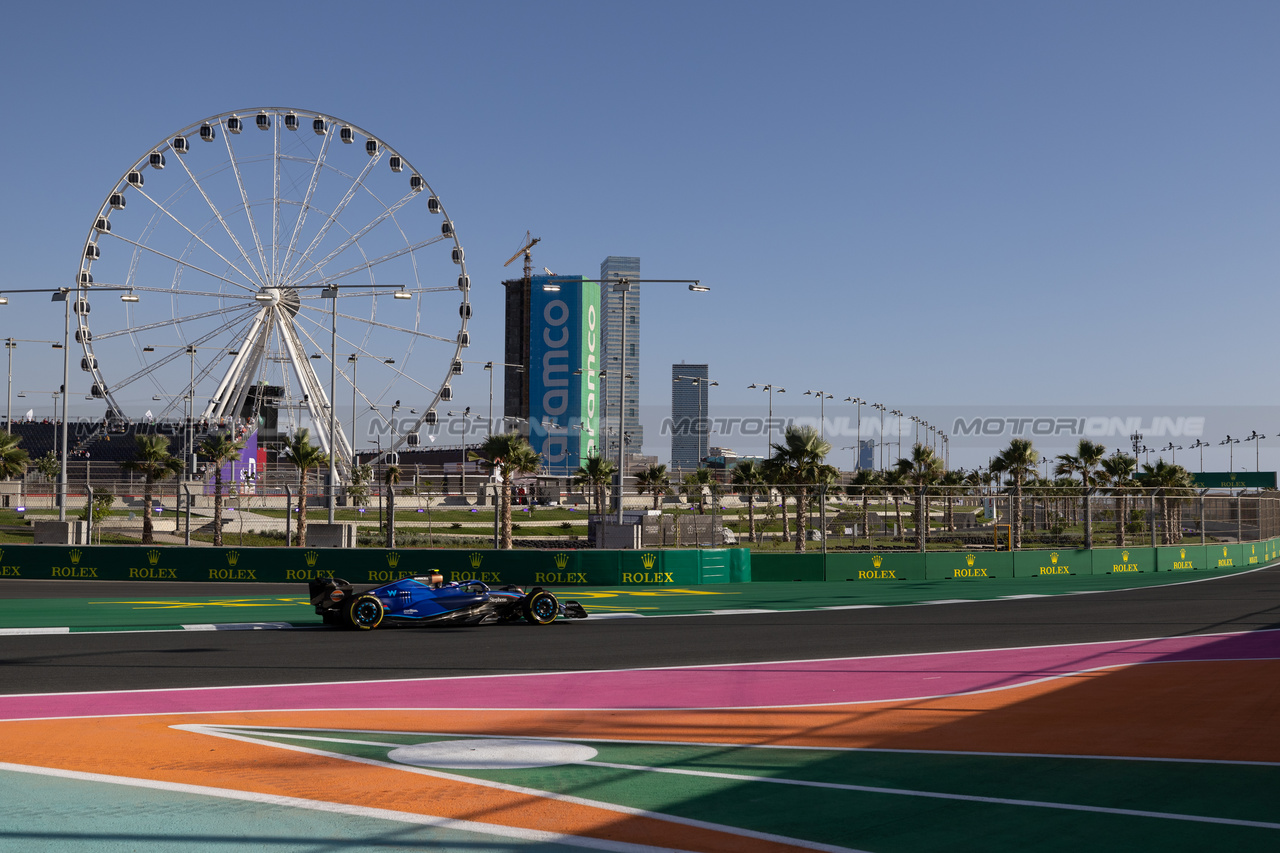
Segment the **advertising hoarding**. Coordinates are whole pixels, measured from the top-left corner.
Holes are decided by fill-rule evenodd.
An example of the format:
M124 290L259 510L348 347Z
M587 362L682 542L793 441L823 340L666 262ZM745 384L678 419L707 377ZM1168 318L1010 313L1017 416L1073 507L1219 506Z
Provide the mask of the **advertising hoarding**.
M543 473L570 476L588 455L599 452L599 413L601 406L602 385L599 377L601 341L600 290L597 282L566 276L534 276L531 281L530 316L529 436L531 445L542 456Z

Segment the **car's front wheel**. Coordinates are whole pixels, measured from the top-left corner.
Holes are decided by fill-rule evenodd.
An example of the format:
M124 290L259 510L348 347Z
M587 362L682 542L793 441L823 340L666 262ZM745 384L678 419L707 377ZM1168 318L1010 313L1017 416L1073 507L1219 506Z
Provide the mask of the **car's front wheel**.
M549 624L555 620L558 614L558 602L553 594L544 590L540 590L531 594L524 599L523 610L526 621L532 624L541 625Z
M363 594L351 599L345 608L346 622L353 628L360 630L370 630L377 627L382 621L385 614L385 609L382 603L376 596L369 594Z

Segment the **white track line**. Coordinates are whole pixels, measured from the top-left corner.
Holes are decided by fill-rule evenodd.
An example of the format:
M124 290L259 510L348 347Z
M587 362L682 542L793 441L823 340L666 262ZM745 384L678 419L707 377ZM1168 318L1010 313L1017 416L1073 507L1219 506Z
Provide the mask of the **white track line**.
M80 781L114 784L132 787L305 809L327 813L379 819L449 830L484 834L534 843L556 844L622 853L649 853L670 849L477 822L346 804L204 786L176 783L7 763L0 763L0 770L49 776Z

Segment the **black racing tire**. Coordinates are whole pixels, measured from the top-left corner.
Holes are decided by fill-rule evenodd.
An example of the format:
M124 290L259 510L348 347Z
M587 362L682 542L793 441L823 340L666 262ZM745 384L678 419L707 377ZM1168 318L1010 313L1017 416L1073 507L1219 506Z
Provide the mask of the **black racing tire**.
M343 614L347 625L357 630L371 630L379 626L385 616L385 609L381 601L375 596L371 594L362 594L349 600L344 607Z
M522 607L525 620L531 624L538 625L544 625L552 623L557 617L559 610L559 605L555 596L551 593L544 590L540 590L527 596L522 603Z

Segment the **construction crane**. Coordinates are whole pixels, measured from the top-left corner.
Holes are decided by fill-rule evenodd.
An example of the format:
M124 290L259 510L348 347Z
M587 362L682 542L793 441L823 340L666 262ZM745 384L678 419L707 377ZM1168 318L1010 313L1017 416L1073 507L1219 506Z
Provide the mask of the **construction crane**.
M504 264L504 267L508 266L523 254L524 258L523 270L526 286L531 280L532 263L531 258L531 250L533 246L540 242L540 238L532 238L530 232L527 231L525 236L524 245Z

